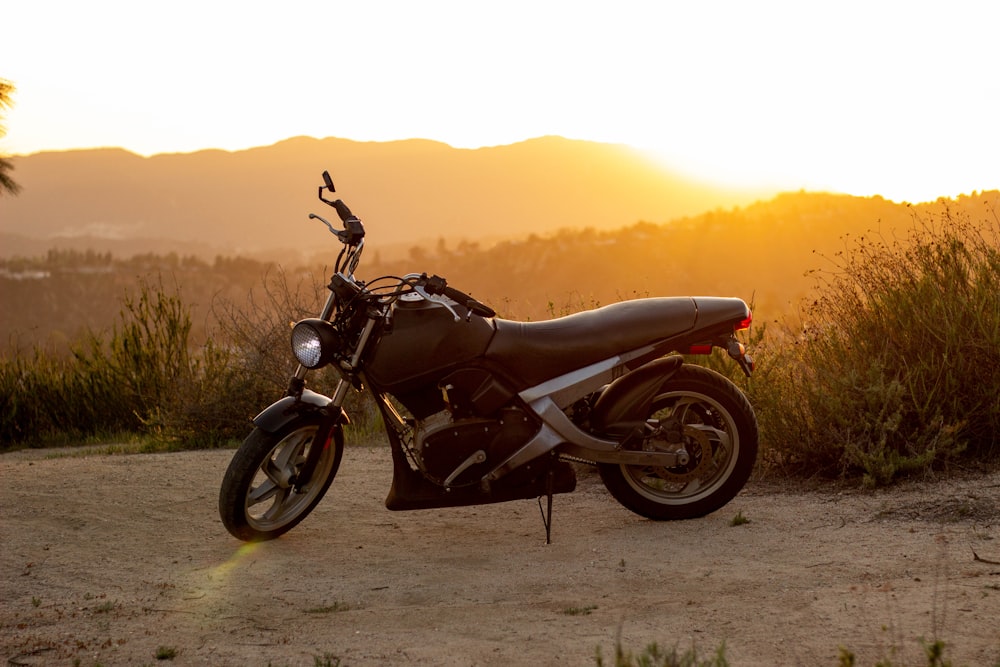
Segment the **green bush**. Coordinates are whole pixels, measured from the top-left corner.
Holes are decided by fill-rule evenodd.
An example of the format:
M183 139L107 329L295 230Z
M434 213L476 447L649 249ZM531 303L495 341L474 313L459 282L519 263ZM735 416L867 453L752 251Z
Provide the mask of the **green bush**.
M754 381L752 394L772 463L810 474L862 475L867 484L884 484L903 474L958 460L995 461L1000 450L1000 254L1000 225L992 210L977 220L947 212L938 220L916 220L910 240L886 240L877 235L848 241L845 251L830 259L833 267L819 272L818 297L805 309L800 329L769 337L762 351L764 373Z
M245 437L251 428L250 419L261 409L283 395L295 366L287 344L291 322L319 311L318 299L326 295L321 285L291 285L285 272L264 275L260 289L243 303L220 302L216 310L216 325L203 346L191 343L192 317L177 288L168 291L163 282L140 279L135 289L123 294L118 320L110 332L89 332L72 345L68 356L36 346L30 355L14 354L0 360L0 442L4 448L19 444L75 444L82 440L117 438L126 433L183 447L213 446ZM381 429L373 402L361 394L351 394L347 408L360 438L369 439ZM332 393L338 376L330 371L310 374L310 387L322 393Z
M81 439L131 433L175 439L196 434L201 445L222 431L230 416L207 409L212 398L220 394L229 377L231 361L226 353L211 343L198 350L190 345L191 317L178 292L168 293L161 282L151 283L141 278L135 291L124 294L118 322L110 333L90 332L71 347L69 357L36 346L31 356L15 355L0 362L0 438L6 447L17 443L61 443Z

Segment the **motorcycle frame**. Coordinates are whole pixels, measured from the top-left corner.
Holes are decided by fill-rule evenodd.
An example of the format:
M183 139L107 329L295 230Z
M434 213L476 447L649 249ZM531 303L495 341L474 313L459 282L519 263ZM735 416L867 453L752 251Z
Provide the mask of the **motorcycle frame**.
M683 348L682 341L673 339L631 350L575 370L523 390L517 394L519 401L540 419L541 428L530 440L483 477L484 484L496 481L523 465L551 453L596 463L649 466L670 468L684 463L684 452L663 452L624 448L625 441L643 436L645 412L660 388L682 366L683 358L677 355L662 357L669 351ZM388 319L391 306L372 308L351 357L334 364L341 377L331 398L304 388L308 369L299 364L290 382L287 395L264 410L253 419L254 425L271 433L303 413L318 412L324 416L297 481L299 488L308 484L319 460L323 446L334 430L350 422L342 406L351 387L372 386L360 381L360 364L378 324ZM598 437L581 429L567 414L566 409L578 400L616 385L622 388L613 396L609 426L616 432L616 439ZM383 420L398 433L408 428L407 422L383 399L389 410L382 409ZM329 295L320 314L322 320L331 321L337 307L337 295L332 278ZM730 330L725 336L719 331L711 332L712 345L727 349L729 342L735 340ZM342 281L353 282L352 278L338 272ZM704 341L706 333L702 332L698 340Z

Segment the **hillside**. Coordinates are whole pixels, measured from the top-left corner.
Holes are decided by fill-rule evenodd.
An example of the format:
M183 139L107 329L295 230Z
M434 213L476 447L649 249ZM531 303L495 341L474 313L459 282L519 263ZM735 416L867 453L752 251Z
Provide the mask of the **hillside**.
M537 236L501 243L488 249L439 243L433 250L415 253L407 260L364 264L363 277L427 270L437 272L457 286L497 306L507 316L536 319L639 296L715 294L737 296L756 303L758 314L771 319L796 310L817 284L813 270L833 268L830 260L862 238L903 241L920 224L946 224L947 216L995 220L1000 208L1000 192L993 191L920 205L897 204L878 197L866 198L818 193L788 193L742 208L711 212L662 224L640 223L616 230L563 231L547 238Z
M510 145L470 150L424 140L379 143L299 137L266 147L234 152L214 150L142 157L117 148L41 153L12 159L23 191L19 197L0 199L0 256L38 255L53 247L127 254L149 252L196 254L209 259L217 255L246 255L286 262L294 261L316 243L318 223L307 220L307 213L331 211L315 200L322 170L330 169L342 197L364 220L383 253L403 254L413 245L438 239L478 241L509 239L566 228L614 229L645 220L662 222L715 209L750 203L763 193L722 191L666 171L635 150L623 146L545 137Z
M754 301L758 321L772 320L796 311L802 298L809 296L817 281L811 270L831 267L830 260L861 236L904 239L917 224L940 224L945 211L954 219L995 220L1000 208L1000 192L993 191L917 206L898 205L883 199L812 193L788 193L745 207L681 218L667 224L639 223L614 230L566 230L546 235L535 234L491 245L445 240L413 248L402 258L386 257L375 232L357 274L363 279L425 271L445 276L454 285L493 305L504 317L539 319L638 296L697 294L731 295ZM135 256L51 251L31 260L0 260L0 300L5 310L0 322L0 340L23 349L39 341L64 342L77 336L83 328L109 328L119 311L118 299L140 276L161 277L168 290L178 286L185 301L194 308L196 334L201 335L212 326L213 308L222 299L241 304L266 275L276 278L280 271L272 264L251 259L217 257L211 263L192 256L139 254ZM322 228L312 229L311 262L281 264L293 288L300 285L310 296L324 281L339 246Z

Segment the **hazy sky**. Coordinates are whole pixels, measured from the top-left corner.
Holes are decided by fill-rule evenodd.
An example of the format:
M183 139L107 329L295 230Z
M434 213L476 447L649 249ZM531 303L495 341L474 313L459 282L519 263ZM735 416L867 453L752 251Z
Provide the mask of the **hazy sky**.
M118 146L143 154L255 147L299 135L381 141L425 137L467 148L510 143L547 134L631 145L650 151L669 166L726 183L830 190L917 202L1000 186L1000 1L968 0L888 2L726 1L443 1L313 0L257 1L6 0L0 10L0 76L18 86L0 152L24 154L53 149Z

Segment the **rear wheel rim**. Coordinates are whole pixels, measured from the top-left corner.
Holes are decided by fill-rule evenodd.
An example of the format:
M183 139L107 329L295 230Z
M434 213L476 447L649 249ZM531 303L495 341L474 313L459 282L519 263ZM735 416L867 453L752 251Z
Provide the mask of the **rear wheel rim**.
M679 447L656 437L658 425L669 419L677 418L684 427L683 447L691 459L685 464L670 468L650 466L622 465L621 469L626 483L641 496L659 504L686 505L706 497L717 491L730 477L736 466L740 449L740 440L736 422L731 412L710 396L693 390L679 390L662 394L655 399L653 412L647 422L651 430L645 449L652 451L676 451Z

